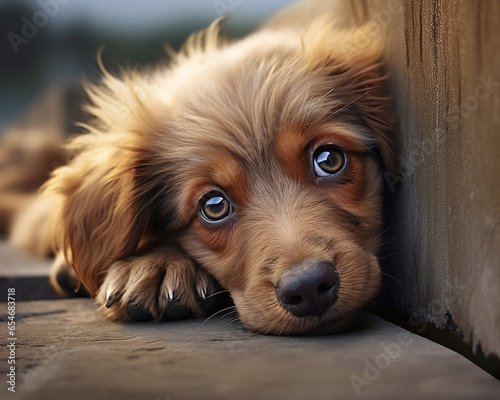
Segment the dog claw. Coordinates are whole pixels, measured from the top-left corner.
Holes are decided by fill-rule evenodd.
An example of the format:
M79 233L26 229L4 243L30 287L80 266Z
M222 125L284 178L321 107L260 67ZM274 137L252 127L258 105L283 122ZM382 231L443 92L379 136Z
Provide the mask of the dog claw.
M206 300L206 289L204 288L200 288L199 290L200 296L203 299L201 300Z
M174 292L172 288L170 286L168 289L168 298L171 302L174 298Z
M115 301L116 299L116 295L113 293L110 294L108 293L105 305L106 308L110 308Z

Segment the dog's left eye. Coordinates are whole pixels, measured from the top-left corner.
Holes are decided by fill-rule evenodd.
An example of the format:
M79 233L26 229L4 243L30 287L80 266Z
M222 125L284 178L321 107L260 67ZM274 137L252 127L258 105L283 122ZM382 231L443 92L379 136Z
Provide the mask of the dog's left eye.
M201 209L200 211L202 218L209 222L218 222L223 220L227 217L232 213L232 206L230 202L219 192L210 192L202 198L201 203Z
M330 176L339 172L344 168L345 162L345 157L343 153L336 147L332 145L325 145L327 146L322 146L316 149L313 155L313 159L314 169L317 176L322 177Z

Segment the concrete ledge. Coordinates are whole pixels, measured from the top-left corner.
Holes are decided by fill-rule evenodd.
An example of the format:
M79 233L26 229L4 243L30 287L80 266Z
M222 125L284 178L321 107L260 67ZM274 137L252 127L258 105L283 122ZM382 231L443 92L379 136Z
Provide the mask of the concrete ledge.
M2 238L0 241L0 302L5 302L7 297L2 295L6 293L9 287L16 287L16 299L19 301L45 299L57 299L58 295L52 288L49 281L49 275L52 261L48 259L39 259L17 250L10 246L6 239Z
M149 399L153 400L198 399L331 399L338 398L399 399L498 399L500 382L458 354L369 314L363 316L364 321L354 331L338 335L319 337L276 337L257 335L240 328L229 319L214 317L207 321L193 320L157 324L145 323L116 324L105 320L88 298L67 300L18 302L16 321L16 398L41 400L66 399ZM0 328L3 336L8 334L6 309L3 305ZM3 347L1 354L1 373L6 375L8 354ZM7 384L3 378L0 391L7 392Z

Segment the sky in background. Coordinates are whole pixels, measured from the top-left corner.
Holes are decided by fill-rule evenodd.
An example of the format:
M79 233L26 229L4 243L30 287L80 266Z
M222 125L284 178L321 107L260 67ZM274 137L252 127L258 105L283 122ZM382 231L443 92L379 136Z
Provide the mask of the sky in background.
M65 0L66 4L61 6L60 12L53 22L54 28L66 28L68 24L83 20L95 29L112 29L121 32L156 30L169 23L174 23L183 19L204 19L211 21L217 18L222 11L227 11L231 23L249 20L262 20L282 8L294 2L294 0L188 0L181 1L177 0L77 0ZM38 0L43 2L52 0Z

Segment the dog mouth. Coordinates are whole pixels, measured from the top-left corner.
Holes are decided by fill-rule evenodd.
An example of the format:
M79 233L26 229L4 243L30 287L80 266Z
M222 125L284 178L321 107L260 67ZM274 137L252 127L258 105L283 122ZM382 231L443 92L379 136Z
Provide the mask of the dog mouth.
M355 316L355 313L343 313L336 310L335 306L331 306L321 314L297 316L281 305L274 307L275 318L263 320L259 318L253 318L239 312L241 322L248 329L257 333L268 335L283 336L317 336L335 334L344 331L350 327ZM282 309L277 312L275 311L278 306Z
M335 334L344 331L351 326L358 310L374 297L378 290L380 272L376 258L372 256L367 259L368 263L336 265L331 261L320 259L307 259L288 268L274 284L269 282L265 289L260 282L258 288L248 289L243 292L231 293L241 321L248 329L264 334L294 336ZM358 271L364 270L364 275Z

